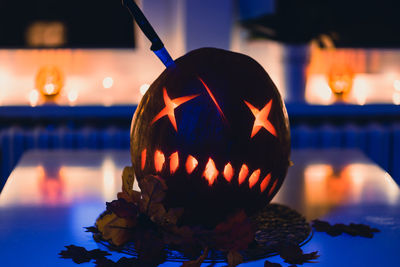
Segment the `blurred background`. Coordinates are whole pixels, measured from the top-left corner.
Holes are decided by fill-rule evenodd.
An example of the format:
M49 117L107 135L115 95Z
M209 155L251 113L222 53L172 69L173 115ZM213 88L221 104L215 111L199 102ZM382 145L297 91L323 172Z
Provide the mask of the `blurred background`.
M290 118L293 148L359 148L400 183L400 42L398 12L400 4L394 1L292 0L143 0L137 1L174 59L194 49L207 46L227 49L249 55L258 61L268 72L285 99ZM132 21L128 12L118 0L53 1L47 0L27 1L0 0L0 189L23 153L31 148L50 149L129 149L129 126L136 106L154 79L163 71L164 67L149 49L150 44Z

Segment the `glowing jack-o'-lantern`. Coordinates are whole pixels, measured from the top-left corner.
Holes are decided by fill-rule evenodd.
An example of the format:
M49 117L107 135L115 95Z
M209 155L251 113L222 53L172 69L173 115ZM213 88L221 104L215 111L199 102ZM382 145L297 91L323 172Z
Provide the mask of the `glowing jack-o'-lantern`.
M176 67L166 69L152 84L139 105L133 119L131 129L131 157L136 176L139 181L147 175L155 174L164 179L168 187L165 202L166 207L184 207L183 223L192 224L213 225L239 209L244 209L249 215L268 204L281 186L289 166L290 146L290 135L287 114L279 93L269 76L259 64L248 56L219 49L203 48L191 52L176 60Z
M329 72L328 77L328 83L331 90L338 99L342 99L345 100L352 88L353 84L353 80L354 76L353 72L349 66L345 65L341 66L335 66L337 65L333 66Z
M51 100L58 96L64 84L64 76L62 72L58 67L49 65L51 66L44 66L40 68L36 76L36 87L41 93L45 98L47 100Z

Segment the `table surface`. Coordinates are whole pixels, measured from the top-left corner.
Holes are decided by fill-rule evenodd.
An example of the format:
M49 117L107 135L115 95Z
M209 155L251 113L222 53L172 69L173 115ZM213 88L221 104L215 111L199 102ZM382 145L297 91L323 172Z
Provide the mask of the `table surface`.
M123 167L129 165L129 151L70 151L66 150L48 151L33 150L26 153L10 176L0 196L0 265L5 266L75 266L71 259L60 259L57 254L67 245L73 244L90 249L99 248L90 233L85 233L83 227L93 225L97 217L105 208L105 202L115 199L121 185L121 175ZM364 223L382 230L372 239L344 235L332 237L324 233L315 233L311 240L302 248L306 252L319 251L320 257L316 266L398 266L400 261L400 191L398 186L389 175L357 150L296 150L291 153L294 164L290 169L284 184L273 202L285 204L299 211L310 220L317 218L334 223ZM240 266L263 266L263 260L241 264ZM279 256L267 259L288 266ZM160 266L180 266L180 263L167 263ZM121 255L113 254L112 259L118 259ZM93 263L85 263L80 266L93 266Z

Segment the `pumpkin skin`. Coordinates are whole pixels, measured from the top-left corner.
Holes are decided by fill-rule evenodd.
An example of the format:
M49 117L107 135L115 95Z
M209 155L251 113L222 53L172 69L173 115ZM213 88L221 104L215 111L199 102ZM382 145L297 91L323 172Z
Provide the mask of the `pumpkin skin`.
M176 67L166 69L152 84L142 99L133 118L131 128L131 158L136 177L139 181L147 175L159 175L166 183L168 187L164 203L167 208L184 207L183 224L212 227L242 208L250 215L267 205L279 189L286 175L290 160L290 136L288 119L285 107L277 88L263 68L251 58L242 54L214 48L201 48L188 53L175 61ZM188 158L193 157L197 160L197 165L190 174L187 168ZM229 162L232 169L230 181L226 166ZM215 179L209 178L216 170L218 174ZM261 118L256 122L263 122L255 125L257 113ZM244 171L243 163L248 167L248 175ZM165 112L169 103L169 115ZM208 174L204 171L208 167Z

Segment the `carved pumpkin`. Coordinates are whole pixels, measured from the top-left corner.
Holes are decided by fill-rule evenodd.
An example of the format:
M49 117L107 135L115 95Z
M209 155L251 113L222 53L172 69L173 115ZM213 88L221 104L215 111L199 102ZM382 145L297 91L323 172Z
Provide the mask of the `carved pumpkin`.
M290 137L287 113L279 93L269 76L259 64L248 56L214 48L203 48L191 52L176 60L176 67L167 69L154 81L140 103L132 120L131 133L131 158L137 180L141 179L147 175L154 174L164 179L168 187L165 202L166 207L184 207L183 223L192 225L199 224L211 227L239 209L244 209L249 215L268 204L281 186L289 166L290 146Z

